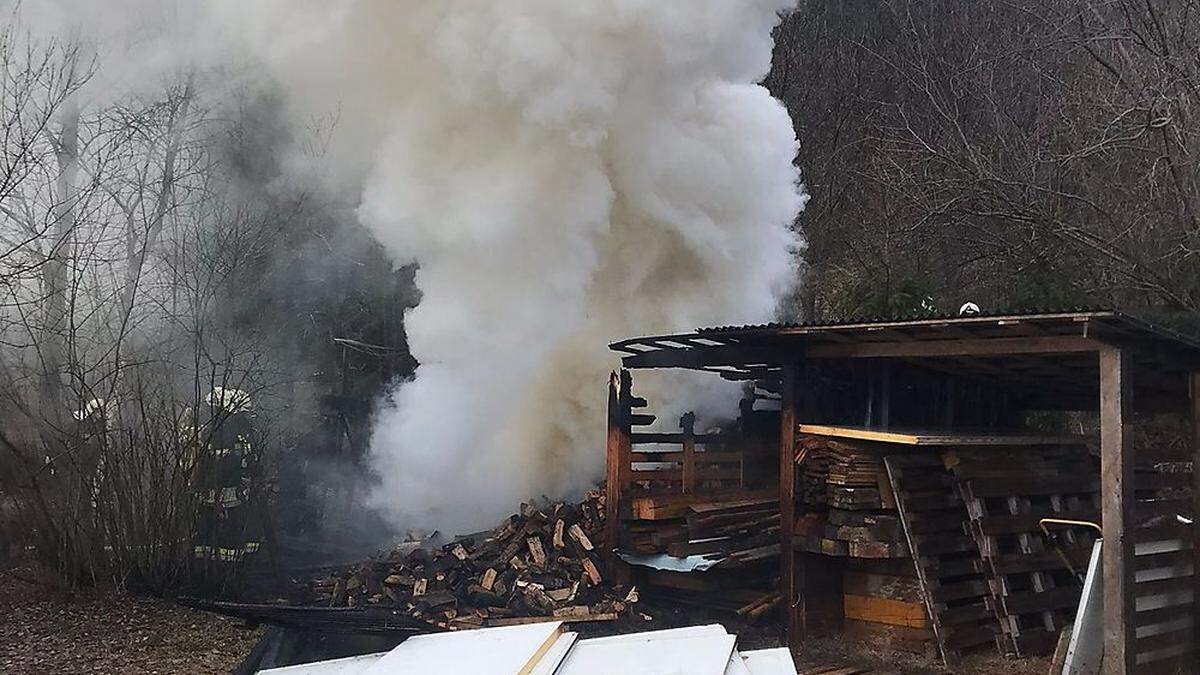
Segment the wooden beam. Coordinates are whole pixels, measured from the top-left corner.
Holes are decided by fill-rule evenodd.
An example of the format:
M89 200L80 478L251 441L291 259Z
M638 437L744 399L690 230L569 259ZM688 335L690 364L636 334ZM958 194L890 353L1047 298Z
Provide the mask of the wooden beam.
M1120 349L1108 347L1099 352L1103 548L1105 673L1126 673L1134 671L1135 652L1133 536L1126 528L1132 526L1134 495L1133 470L1134 463L1133 450L1127 421L1132 401L1128 356Z
M811 424L799 424L799 431L803 434L914 446L1004 446L1027 445L1078 444L1094 442L1095 438L1083 435L1034 433L1008 433L998 432L989 434L947 433L935 430L907 429L902 428L885 430L868 428Z
M793 654L799 654L802 639L797 613L798 603L795 566L796 558L793 542L796 500L795 489L796 466L795 455L797 366L794 362L784 365L780 420L779 477L781 564L780 588L785 616L785 639Z
M631 377L628 371L611 372L608 388L608 427L606 445L606 527L605 562L611 579L618 581L628 577L629 569L616 555L620 542L621 510L625 487L629 484L632 472L632 446L630 440L631 391L632 385Z
M1081 336L1064 335L1058 336L932 340L822 344L810 345L805 352L806 357L819 359L906 357L1000 356L1024 354L1045 354L1094 352L1103 347L1103 343Z
M1193 521L1192 553L1193 561L1193 586L1192 619L1193 623L1192 640L1192 650L1195 657L1200 658L1200 372L1194 372L1189 375L1190 415L1192 462L1192 495L1191 513Z

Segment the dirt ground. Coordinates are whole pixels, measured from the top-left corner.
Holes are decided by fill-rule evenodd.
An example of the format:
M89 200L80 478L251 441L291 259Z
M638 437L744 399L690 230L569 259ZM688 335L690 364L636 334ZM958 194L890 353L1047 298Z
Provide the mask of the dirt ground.
M966 658L952 668L946 668L935 654L920 655L897 650L872 637L810 639L805 642L796 658L797 672L804 673L852 667L873 675L907 674L1014 675L1044 675L1049 671L1050 658L1009 659L995 652L983 652ZM610 627L577 625L572 627L587 638L589 630L598 635L614 632L634 632L716 622L722 623L729 632L737 634L739 648L748 650L782 646L782 626L777 622L748 623L738 619L724 618L691 609L665 605L650 601L642 604L638 611L650 613L656 620L645 626L626 624L613 631Z
M27 569L2 569L0 577L0 674L62 673L229 673L250 651L263 632L246 628L234 620L184 608L166 601L116 593L65 597L33 582ZM799 673L836 666L868 669L872 673L962 673L966 675L1043 675L1048 669L1048 659L1009 660L997 655L974 656L950 671L940 665L935 658L900 652L860 639L819 639L806 642L796 662ZM646 607L661 619L644 626L603 627L580 624L577 628L585 633L625 632L671 627L699 622L691 613ZM730 621L726 627L739 635L739 644L748 649L779 646L778 627L771 624L754 626Z
M0 569L0 662L0 674L83 673L227 673L243 659L261 635L261 630L246 629L233 620L183 608L166 601L136 597L121 592L66 598L31 582L28 570Z
M807 641L796 660L797 670L801 673L824 666L856 667L865 669L873 675L898 674L937 674L954 673L964 675L1044 675L1049 671L1050 659L1037 658L1009 659L994 653L969 656L951 669L945 668L937 659L878 646L868 641L829 638Z

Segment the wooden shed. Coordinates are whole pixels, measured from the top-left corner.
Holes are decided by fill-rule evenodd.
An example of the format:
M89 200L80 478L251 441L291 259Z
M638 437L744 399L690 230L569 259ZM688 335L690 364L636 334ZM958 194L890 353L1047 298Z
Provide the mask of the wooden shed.
M1049 543L1031 529L1042 516L1099 516L1063 519L1099 520L1103 533L1105 663L1110 672L1147 672L1196 662L1199 546L1200 472L1190 470L1200 459L1200 341L1115 311L1093 310L829 323L727 327L623 340L610 346L622 355L622 369L609 381L608 482L609 513L609 539L619 551L631 540L630 504L651 495L717 493L730 484L778 491L778 569L789 642L795 650L805 635L839 629L844 618L841 561L802 546L804 517L813 507L799 495L814 455L807 448L819 439L848 444L886 462L889 489L905 524L904 538L921 581L932 630L947 661L973 645L997 644L1011 653L1043 653L1078 597L1051 568ZM744 400L738 425L713 433L697 433L686 417L679 430L649 431L651 403L636 396L632 370L687 368L746 383L767 405ZM1133 420L1162 412L1186 421L1187 447L1162 447L1136 443ZM1009 544L993 535L1022 527ZM934 537L936 522L950 523L941 540ZM923 517L922 503L946 509ZM770 471L750 471L767 457ZM976 605L955 597L976 592ZM612 556L614 570L624 572L620 557ZM1083 448L1067 461L1064 448ZM957 549L958 557L945 557L943 549Z

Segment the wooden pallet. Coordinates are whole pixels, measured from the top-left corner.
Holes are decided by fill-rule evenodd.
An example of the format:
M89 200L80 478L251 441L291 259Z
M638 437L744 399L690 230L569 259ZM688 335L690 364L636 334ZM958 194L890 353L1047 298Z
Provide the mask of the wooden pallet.
M931 626L943 660L949 665L955 663L963 654L987 648L994 643L997 629L994 614L987 604L989 588L974 541L964 532L968 517L965 506L953 487L955 481L936 453L924 453L889 457L885 461L891 487L896 499L905 536L912 554Z
M948 451L943 457L955 477L955 484L970 517L969 531L978 548L983 570L989 578L989 605L1001 627L996 642L1000 651L1013 656L1047 655L1054 652L1061 630L1072 622L1081 590L1081 580L1075 575L1085 567L1095 535L1086 528L1058 529L1058 547L1047 541L1038 524L1043 517L1099 522L1098 473L1082 447L1017 449L1003 453L1003 462L998 462L996 451Z

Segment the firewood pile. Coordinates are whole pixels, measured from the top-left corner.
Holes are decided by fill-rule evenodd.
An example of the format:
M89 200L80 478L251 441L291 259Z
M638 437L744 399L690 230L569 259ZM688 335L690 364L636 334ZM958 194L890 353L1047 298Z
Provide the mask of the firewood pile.
M406 552L398 550L381 560L375 560L313 580L310 585L315 603L331 607L386 607L399 609L438 628L449 629L520 624L552 619L575 622L615 620L637 600L637 589L616 589L605 586L599 553L604 544L605 495L601 490L592 490L578 505L559 502L540 504L528 503L493 530L460 537L436 549L419 547Z

